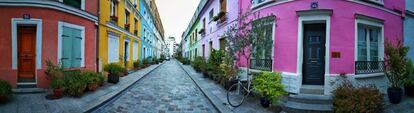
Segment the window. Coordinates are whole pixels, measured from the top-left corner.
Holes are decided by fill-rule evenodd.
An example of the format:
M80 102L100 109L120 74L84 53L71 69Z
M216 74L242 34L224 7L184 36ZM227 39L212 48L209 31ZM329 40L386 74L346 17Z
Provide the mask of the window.
M206 20L207 19L203 18L203 28L201 28L205 30L206 28Z
M210 55L213 49L213 42L211 40L209 43L209 49Z
M108 37L108 61L109 63L118 62L119 60L119 37L111 34L109 34Z
M134 34L137 35L138 35L138 26L139 24L137 19L135 17L134 22L135 23L134 30Z
M65 68L77 68L82 66L83 57L82 52L84 48L82 42L84 39L84 37L82 35L82 30L77 29L64 26L63 25L62 32L62 49L61 47L62 54L61 58L62 66Z
M223 12L227 12L227 0L220 0L220 11Z
M202 51L203 53L202 54L204 58L205 56L205 45L203 43L202 47Z
M384 55L384 47L383 28L383 24L381 23L373 22L360 19L357 19L356 22L357 22L356 27L356 45L355 43L356 48L355 59L356 59L355 64L355 74L360 74L379 73L383 73L384 65L383 59Z
M84 9L83 10L85 9L84 6L85 1L83 0L63 0L62 2L67 5L80 9Z
M222 38L219 40L220 44L220 50L225 50L225 40L226 39Z
M129 23L130 18L129 20L130 16L130 14L126 9L125 12L125 25L124 26L127 31L129 31L130 25L130 21Z
M357 30L358 28L357 47L357 61L378 61L382 60L380 53L384 53L379 51L382 50L383 50L382 38L381 33L382 35L381 27L379 27L363 24L359 23L358 26Z
M384 0L362 0L364 1L374 3L380 5L384 5Z
M117 20L117 0L111 0L110 7L110 15L111 21L112 21L116 22Z
M252 59L272 59L273 37L273 25L274 17L265 17L254 21L253 24L253 30L255 39L254 41L252 53Z
M254 7L259 6L266 3L273 1L284 1L282 0L252 0L252 6Z
M214 8L210 10L209 15L209 21L213 21L212 20L214 16Z

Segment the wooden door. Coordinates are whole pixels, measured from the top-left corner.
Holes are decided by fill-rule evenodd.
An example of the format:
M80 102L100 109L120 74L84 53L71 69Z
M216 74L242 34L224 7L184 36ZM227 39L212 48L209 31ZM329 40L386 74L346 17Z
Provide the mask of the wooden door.
M325 64L325 43L326 25L323 23L320 23L316 24L305 24L304 30L305 30L304 34L303 57L304 62L303 67L303 84L310 85L322 85L324 84Z
M18 27L18 73L18 77L19 81L23 82L27 81L28 82L34 82L35 76L36 62L35 64L36 52L36 28L34 27L29 27L23 26L25 27Z

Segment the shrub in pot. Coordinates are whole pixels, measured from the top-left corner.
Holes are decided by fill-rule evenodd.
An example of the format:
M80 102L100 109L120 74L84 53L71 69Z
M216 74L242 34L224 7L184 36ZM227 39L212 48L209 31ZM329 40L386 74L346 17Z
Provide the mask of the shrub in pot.
M0 81L0 103L4 103L8 101L11 95L12 91L12 87L7 81L1 80Z
M208 68L207 70L208 65L204 57L203 57L200 63L200 69L202 73L204 78L208 78Z
M63 97L64 93L65 81L62 79L53 79L50 84L50 86L53 90L53 97L51 98L55 99L59 99Z
M55 99L59 99L63 97L64 93L64 76L63 67L61 65L57 65L53 64L54 63L49 60L46 60L46 67L47 65L45 72L47 79L51 81L50 84L49 84L53 91L53 95L52 98Z
M256 76L252 83L252 90L262 96L260 100L263 107L269 107L272 101L279 101L283 95L287 94L287 93L284 89L285 86L281 83L281 75L280 73L268 72L262 72L257 76Z
M407 60L406 55L409 49L408 47L404 47L400 39L395 45L394 45L387 41L386 43L385 50L385 70L384 72L389 81L389 83L390 87L387 89L388 97L391 103L396 104L400 103L401 102L403 93L402 88L403 82L405 81L407 72L406 64Z
M224 87L227 91L230 87L230 86L236 83L237 83L237 79L236 81L235 76L237 74L237 70L239 69L237 69L232 66L228 64L226 64L223 60L223 62L220 66L220 68L224 79L223 83L224 81Z
M199 56L200 57L196 57L194 60L193 64L192 65L197 72L201 72L201 67L202 69L201 65L202 67L202 63L204 59L203 57Z
M135 61L134 63L133 61L133 66L135 70L139 70L141 67L141 65L139 61Z
M68 76L65 78L66 90L67 93L72 96L79 97L83 95L85 90L87 86L87 82L86 77L82 76L80 72L78 73L79 72L76 72L72 73L73 75ZM79 74L76 74L77 73Z
M142 62L142 64L145 66L143 67L148 67L150 65L149 58L144 58Z
M123 75L123 70L124 70L122 66L116 63L109 63L111 64L107 64L104 68L104 71L108 72L108 82L111 83L115 83L115 84L119 82L119 78L122 73Z
M83 75L86 79L88 92L89 91L94 91L99 87L101 80L102 79L98 76L102 76L99 74L94 72L86 71L84 72L82 72L82 77Z
M338 78L340 78L341 84L340 84L332 91L333 101L333 109L335 113L381 113L383 109L384 103L383 96L379 90L373 85L355 86L347 79L345 75L342 75Z
M411 60L407 62L407 77L404 83L404 91L407 96L414 97L414 65L411 61Z

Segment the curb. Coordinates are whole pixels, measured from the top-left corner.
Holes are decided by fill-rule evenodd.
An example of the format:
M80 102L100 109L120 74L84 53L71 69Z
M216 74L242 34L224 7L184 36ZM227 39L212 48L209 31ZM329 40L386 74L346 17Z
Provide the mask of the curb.
M200 86L198 82L188 73L190 72L187 72L186 68L185 70L182 64L176 60L173 60L180 65L180 66L184 71L196 85L207 98L210 102L216 109L218 111L221 113L230 113L232 112L229 108L227 109L222 106L220 106L221 104L221 102L217 102L213 101L214 95L210 94L210 92L208 92ZM215 98L217 98L216 96Z
M160 64L156 67L147 73L142 76L142 77L138 79L134 82L125 88L121 91L117 93L113 96L105 100L99 104L85 111L85 113L91 113L93 111L98 110L96 109L100 108L109 102L113 101L118 98L119 98L120 95L124 93L125 93L125 91L132 88L131 86L132 86L145 77L152 72L157 69L164 64L165 64L165 62L168 62L166 61Z

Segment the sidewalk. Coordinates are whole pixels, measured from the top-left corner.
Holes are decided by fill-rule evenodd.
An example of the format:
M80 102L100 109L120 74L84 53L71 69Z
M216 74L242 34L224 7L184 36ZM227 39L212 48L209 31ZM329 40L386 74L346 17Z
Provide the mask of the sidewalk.
M265 108L260 105L260 101L258 98L249 96L249 98L245 100L243 104L240 106L236 108L234 108L227 104L227 92L222 86L218 84L214 81L207 78L203 78L201 74L196 72L191 66L187 65L181 65L183 64L177 61L184 69L201 89L205 94L212 102L218 109L220 112L225 113L229 112L242 113L273 113L278 111L277 108L269 107L271 108Z
M130 74L124 77L121 77L119 83L115 84L106 83L105 85L99 88L93 92L87 92L86 94L79 98L74 97L66 96L60 99L54 100L48 100L44 97L49 93L31 94L13 94L13 99L6 104L0 104L0 113L77 113L86 112L91 109L109 100L113 97L120 93L124 90L149 73L160 65L163 64L157 64L159 65L154 65Z

